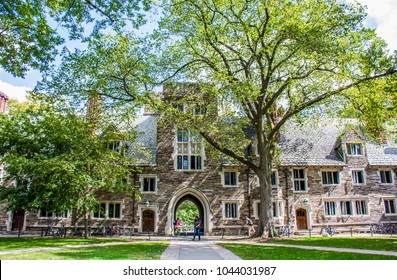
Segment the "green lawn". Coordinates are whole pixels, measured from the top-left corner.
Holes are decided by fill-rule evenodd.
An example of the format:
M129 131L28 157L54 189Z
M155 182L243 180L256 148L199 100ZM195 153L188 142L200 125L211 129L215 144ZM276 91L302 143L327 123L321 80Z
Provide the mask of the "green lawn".
M287 239L276 241L271 241L271 243L284 244L315 246L331 247L344 248L365 249L372 250L397 251L397 238L393 238L355 237L313 237L309 238L305 238Z
M90 239L78 238L0 238L0 251L8 250L25 249L43 247L55 247L69 245L83 245L103 243L116 242L128 242L132 240L127 238L126 239L122 238L94 238Z
M0 260L158 260L167 247L169 243L165 242L138 242L122 245L113 245L101 247L80 248L51 251L29 252L10 254L4 255L0 255Z
M300 249L295 248L277 247L253 245L242 244L222 243L220 245L230 250L244 260L397 260L397 257L377 255L360 254L350 253L336 252L312 250Z

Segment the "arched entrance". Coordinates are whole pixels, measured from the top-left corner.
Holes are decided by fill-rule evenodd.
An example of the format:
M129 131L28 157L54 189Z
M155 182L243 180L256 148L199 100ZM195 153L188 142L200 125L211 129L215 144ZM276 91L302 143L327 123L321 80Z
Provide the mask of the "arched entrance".
M194 196L190 194L188 194L184 196L176 203L174 211L174 217L177 218L181 218L178 214L177 216L177 211L181 205L185 204L186 202L190 202L196 206L197 210L197 215L200 219L202 221L201 224L200 230L203 234L204 230L204 222L205 224L204 217L204 210L202 205L200 201ZM181 219L184 224L194 225L194 219L196 215L195 215L188 220Z
M154 211L150 210L144 210L142 214L142 231L145 232L154 232L154 224L155 216Z
M176 211L179 205L185 201L188 200L194 203L197 207L199 211L199 215L201 220L201 231L204 233L211 233L213 225L212 220L212 212L211 212L208 200L204 194L198 190L191 188L185 188L176 192L170 201L167 213L167 223L165 231L166 234L171 235L173 230L173 223L176 218Z
M297 229L300 230L306 230L308 229L307 222L307 212L305 209L301 208L300 208L296 210L296 221Z

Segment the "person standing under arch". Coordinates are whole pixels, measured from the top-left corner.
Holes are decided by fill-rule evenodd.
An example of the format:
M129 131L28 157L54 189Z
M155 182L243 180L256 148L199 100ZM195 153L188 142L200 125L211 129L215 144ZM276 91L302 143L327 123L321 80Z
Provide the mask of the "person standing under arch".
M195 241L196 234L198 236L198 240L200 240L200 230L201 222L199 217L197 215L194 220L194 230L193 241Z

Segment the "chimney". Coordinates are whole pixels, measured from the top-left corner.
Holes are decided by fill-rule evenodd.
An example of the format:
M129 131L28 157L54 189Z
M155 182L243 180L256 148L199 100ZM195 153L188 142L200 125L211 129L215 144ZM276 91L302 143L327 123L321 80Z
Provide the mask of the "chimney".
M102 109L103 96L98 93L94 93L96 94L90 94L88 98L87 111L86 115L87 121L92 124L93 124L94 134L99 127Z
M0 113L6 113L6 111L7 103L9 99L9 97L2 92L0 90Z

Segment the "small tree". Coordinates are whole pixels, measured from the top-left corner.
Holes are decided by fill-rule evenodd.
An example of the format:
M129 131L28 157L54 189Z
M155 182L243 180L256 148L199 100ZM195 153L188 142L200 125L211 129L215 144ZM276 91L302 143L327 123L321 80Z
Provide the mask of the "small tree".
M9 209L18 209L33 210L42 209L59 212L65 210L76 209L78 216L84 217L86 238L88 231L88 215L98 204L96 196L99 191L111 193L120 192L127 192L131 193L134 186L130 185L129 177L131 170L131 161L120 152L107 148L107 144L125 139L126 135L119 133L109 133L102 135L93 134L91 123L87 123L84 117L75 114L69 111L57 111L54 106L41 103L35 103L22 106L10 106L8 115L0 115L0 162L4 163L7 176L4 184L0 188L0 200L6 203ZM6 183L14 180L17 184L11 185Z

